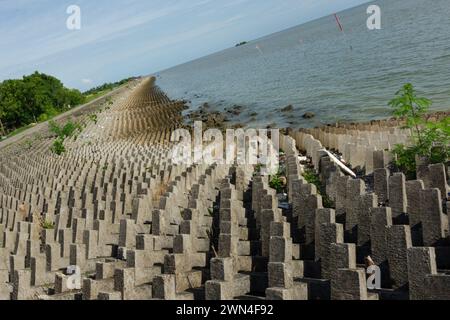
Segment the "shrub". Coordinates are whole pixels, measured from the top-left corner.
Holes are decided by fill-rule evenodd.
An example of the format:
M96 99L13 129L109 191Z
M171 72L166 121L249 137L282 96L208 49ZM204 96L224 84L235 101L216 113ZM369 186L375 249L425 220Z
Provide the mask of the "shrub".
M53 143L51 149L52 152L58 155L59 155L63 154L66 150L63 142L64 141L59 138L57 138Z
M402 170L409 179L414 179L416 170L416 162L415 157L418 152L415 148L411 147L406 147L400 144L401 145L396 145L392 151L395 156L394 162L396 166Z
M71 137L73 136L76 131L81 131L82 128L80 124L72 122L73 121L68 121L64 126L62 129L62 134L64 138Z
M398 117L403 117L406 123L404 127L412 130L412 145L406 146L401 144L396 146L393 150L395 165L401 170L410 178L414 178L416 174L416 156L425 157L431 163L439 163L447 161L449 157L450 129L449 116L439 122L431 122L425 120L425 115L432 103L429 99L418 97L414 89L413 85L408 83L401 90L396 93L396 97L388 103L394 110L393 114Z
M69 121L65 123L63 127L59 126L55 121L50 121L49 124L49 128L50 132L54 133L59 138L63 140L74 135L75 132L81 132L82 128L82 125L78 123L72 122L74 121Z
M321 188L321 184L320 180L319 175L314 172L313 170L307 169L303 174L303 176L308 183L316 185L316 186L318 190Z
M52 152L58 155L60 155L66 151L64 144L64 140L70 137L74 137L74 141L77 139L78 135L82 130L82 124L71 121L69 121L62 127L58 125L55 121L49 121L49 130L57 136L56 140L53 143L51 149Z
M45 113L44 113L40 115L37 120L39 121L37 122L44 122L48 120L49 116Z
M255 168L254 172L256 173L260 173L261 172L261 168L264 166L261 164L257 164L256 166L255 164Z
M60 136L62 131L60 127L56 122L52 120L52 121L49 122L49 131L53 133L58 136Z
M302 174L306 181L310 184L312 184L316 186L318 192L322 197L322 202L324 207L327 208L333 208L335 207L335 203L329 197L326 193L326 189L324 184L321 181L319 175L312 170L310 169L306 169L304 173Z
M427 152L431 163L440 163L445 162L449 159L450 155L450 117L447 117L442 120L436 123L432 122L427 123L424 132L424 145L429 146L429 150L425 148L424 152Z
M270 182L269 181L269 186L277 191L277 193L281 193L283 190L283 184L281 179L279 175L274 175L276 176L272 176Z
M97 124L98 120L98 118L96 114L90 114L89 117L90 120L96 124Z
M54 227L54 223L48 220L46 220L42 222L41 225L43 229L54 229L55 225Z
M277 172L276 174L271 176L269 182L269 186L277 191L277 193L281 193L284 192L285 186L285 182L282 177L285 173L285 169L281 167L279 167ZM258 168L259 172L263 166L259 166Z
M32 148L31 147L33 146L33 143L31 139L26 139L24 142L24 148L28 150Z

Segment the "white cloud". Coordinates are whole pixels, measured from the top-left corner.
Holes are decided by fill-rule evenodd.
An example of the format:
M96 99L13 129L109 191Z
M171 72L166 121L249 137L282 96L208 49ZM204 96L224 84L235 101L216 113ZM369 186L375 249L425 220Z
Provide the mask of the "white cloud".
M84 84L92 84L93 82L93 80L91 79L84 78L86 79L82 79L81 82Z

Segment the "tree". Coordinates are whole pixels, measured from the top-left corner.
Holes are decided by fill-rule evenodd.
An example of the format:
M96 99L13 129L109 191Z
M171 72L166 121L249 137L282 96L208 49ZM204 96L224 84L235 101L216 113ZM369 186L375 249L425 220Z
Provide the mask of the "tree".
M409 83L406 83L403 88L396 93L397 97L390 101L389 105L394 108L394 115L398 117L404 117L406 120L406 127L414 130L417 140L418 138L419 143L423 143L423 133L421 127L425 122L423 117L428 110L432 103L430 99L417 97L413 85Z
M2 117L4 116L4 113L1 109L0 112L0 132L2 136L5 136L6 134L5 128L2 121Z
M67 110L69 106L75 106L84 102L85 98L80 91L71 89L65 88L61 81L52 76L36 72L28 76L24 76L22 80L6 80L0 84L0 120L3 127L3 131L7 132L29 124L34 122L43 121Z

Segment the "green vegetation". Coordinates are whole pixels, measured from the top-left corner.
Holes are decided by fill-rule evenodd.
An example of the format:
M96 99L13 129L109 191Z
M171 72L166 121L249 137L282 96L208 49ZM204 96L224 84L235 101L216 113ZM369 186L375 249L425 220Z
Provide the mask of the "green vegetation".
M257 175L261 173L262 169L262 168L266 167L262 164L258 164L253 168L255 168L254 171L254 175Z
M38 222L41 229L46 230L50 230L55 228L55 223L50 220L44 218L44 216L42 216L36 213L34 213L33 216L34 221L36 221Z
M50 229L48 230L54 229L55 226L54 223L49 220L44 220L46 221L43 221L41 226L42 226L43 229Z
M283 184L281 179L280 176L276 175L274 176L272 176L269 184L271 188L275 189L278 192L276 193L281 193L283 190Z
M86 99L86 103L88 103L106 94L112 90L106 90L104 91L100 91L93 94L89 94L87 95L85 94Z
M14 131L9 132L6 136L8 138L12 137L34 126L30 124L14 130Z
M60 126L54 121L50 121L49 124L49 131L55 134L60 138L64 140L65 139L73 136L76 131L81 131L82 129L82 125L78 123L72 121L68 121L64 126Z
M54 154L60 155L64 153L66 149L64 145L64 141L68 138L77 136L76 134L81 132L83 127L80 123L72 122L74 121L69 121L62 126L59 126L55 121L49 121L49 131L55 134L56 138L52 145L51 150Z
M98 86L87 91L83 93L87 100L87 102L89 102L117 88L135 78L132 77L130 78L124 79L117 82L111 83L106 83L100 86Z
M33 143L31 139L26 139L23 143L24 148L28 150L31 149L31 148L33 144Z
M316 185L316 186L319 191L322 187L320 179L318 174L316 174L313 170L309 169L307 169L303 174L303 176L308 183Z
M330 199L326 193L326 189L324 184L321 181L319 176L314 170L310 169L306 169L304 173L302 174L305 179L307 183L315 185L319 194L322 196L322 202L324 207L327 208L334 208L335 206L334 202Z
M61 81L51 76L36 72L31 75L22 77L24 79L14 80L7 80L0 83L0 135L5 136L10 136L19 133L22 128L47 120L59 114L68 110L72 107L82 103L86 100L80 91L71 89L64 87Z
M69 138L73 138L74 142L78 137L78 136L86 125L85 123L75 122L68 120L65 124L60 126L55 121L51 121L48 123L49 131L53 133L56 137L50 149L51 151L59 156L66 152L66 148L64 145L64 141ZM97 114L93 113L88 116L89 120L97 124L98 119ZM109 166L105 165L102 170L107 170ZM93 143L89 141L87 144L90 145Z
M58 156L63 154L64 152L65 154L66 149L64 145L64 141L59 138L57 138L53 143L51 148L50 150L54 153L58 155Z
M429 99L418 97L414 89L413 85L408 83L401 90L396 93L396 97L388 103L394 110L394 115L398 117L403 117L406 122L405 128L411 129L412 133L412 144L407 146L401 144L396 146L393 151L395 157L394 164L410 178L414 179L416 175L416 156L427 159L430 164L446 162L450 156L450 118L448 117L438 122L433 122L425 120L425 115L432 103Z
M33 126L38 123L47 121L60 114L65 112L78 105L89 102L126 83L135 78L129 78L113 83L108 83L97 87L87 91L83 94L78 90L66 88L61 81L52 76L37 72L25 77L21 79L11 80L6 80L0 83L0 138L5 137L9 138ZM109 105L113 104L112 100L108 97L107 104Z
M90 114L89 117L90 120L96 124L97 124L98 120L98 118L96 114Z
M277 173L278 174L273 175L270 177L269 186L277 191L277 193L281 193L284 192L285 184L285 177L283 182L283 177L284 173L280 168Z

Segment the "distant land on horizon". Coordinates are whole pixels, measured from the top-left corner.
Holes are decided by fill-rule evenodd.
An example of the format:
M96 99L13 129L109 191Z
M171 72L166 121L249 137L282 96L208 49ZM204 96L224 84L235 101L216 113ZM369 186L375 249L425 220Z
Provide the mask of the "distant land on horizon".
M277 31L271 32L265 35L260 36L250 40L241 42L229 47L201 56L191 60L186 61L158 71L149 74L146 76L153 75L158 75L165 71L167 71L202 59L230 50L237 48L241 46L260 41L274 36L285 32L291 30L313 23L326 17L331 16L335 14L339 15L345 12L353 10L357 8L365 6L369 3L375 1L368 1L361 4L342 10L335 12L331 12L319 17L307 20Z

